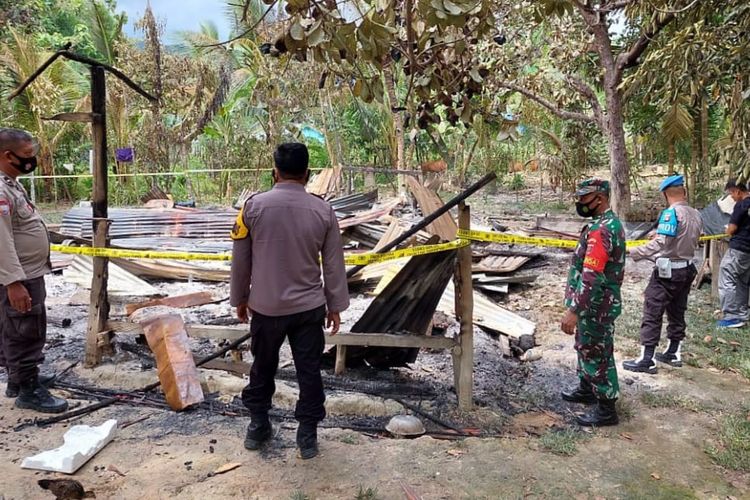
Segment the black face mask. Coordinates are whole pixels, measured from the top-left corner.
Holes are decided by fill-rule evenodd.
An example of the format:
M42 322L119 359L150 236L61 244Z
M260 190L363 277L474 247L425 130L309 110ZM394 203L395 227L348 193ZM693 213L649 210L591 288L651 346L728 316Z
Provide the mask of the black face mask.
M595 207L592 207L591 203L587 204L580 202L576 202L576 211L578 215L585 218L590 217L595 217Z
M32 172L36 169L37 165L37 160L36 156L28 157L21 157L17 155L13 152L9 151L12 156L19 162L17 163L11 163L12 166L24 174L28 174Z

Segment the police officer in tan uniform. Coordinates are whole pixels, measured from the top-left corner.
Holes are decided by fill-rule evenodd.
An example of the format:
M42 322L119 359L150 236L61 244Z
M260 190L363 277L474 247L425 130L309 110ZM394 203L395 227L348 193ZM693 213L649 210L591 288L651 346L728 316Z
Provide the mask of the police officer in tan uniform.
M692 262L703 226L700 213L688 205L683 175L673 175L663 180L659 189L663 194L668 206L660 215L655 238L645 245L634 248L628 252L633 260L651 260L656 264L644 294L643 317L640 330L641 356L637 359L623 361L623 369L630 371L657 374L656 360L676 367L682 366L681 353L682 343L686 336L685 314L692 283L698 272ZM663 318L665 311L668 319L667 334L669 342L665 352L655 353L661 337Z
M274 379L279 361L279 350L284 340L288 338L294 361L300 392L295 412L299 425L296 439L300 458L308 459L318 455L316 427L325 416L325 397L320 370L321 358L325 343L323 328L325 321L335 335L340 325L340 313L350 305L340 230L334 211L327 202L306 192L305 185L309 177L307 148L298 142L279 145L274 154L274 187L269 191L250 197L238 217L232 236L234 240L231 276L231 305L236 306L238 318L246 323L251 315L251 351L254 357L249 383L242 393L243 404L250 410L251 418L244 444L247 449L256 450L272 436L272 429L268 414L275 389Z
M68 406L65 400L52 396L40 380L38 367L43 359L42 353L46 339L46 293L44 275L51 271L48 233L41 216L18 180L18 176L31 173L36 167L36 149L32 135L22 130L2 128L0 132L0 256L0 335L2 339L1 359L8 372L7 396L17 396L15 404L18 408L29 409L49 413L64 412Z

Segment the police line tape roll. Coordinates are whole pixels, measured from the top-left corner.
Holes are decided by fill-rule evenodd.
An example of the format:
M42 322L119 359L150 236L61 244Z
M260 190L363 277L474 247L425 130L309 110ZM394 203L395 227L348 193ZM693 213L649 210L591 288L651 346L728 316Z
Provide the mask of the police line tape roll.
M82 255L94 257L120 258L131 259L160 259L183 260L223 261L231 261L231 254L215 254L142 250L133 250L108 248L75 247L59 245L50 245L51 250L65 254ZM446 243L413 247L382 253L345 254L345 264L350 265L364 265L398 259L400 258L442 252L460 248L470 245L470 240L458 239Z
M530 237L512 234L472 230L459 229L456 235L460 238L476 241L526 245L535 246L559 248L575 248L578 242L574 240L559 239L553 238ZM631 248L641 246L647 244L651 240L630 240L626 242L626 247ZM725 234L699 237L699 241L707 241L727 238Z

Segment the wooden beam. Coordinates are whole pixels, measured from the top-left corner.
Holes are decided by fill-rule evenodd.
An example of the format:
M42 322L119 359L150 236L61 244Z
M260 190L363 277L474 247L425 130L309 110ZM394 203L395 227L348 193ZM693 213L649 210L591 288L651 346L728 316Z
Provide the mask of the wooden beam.
M217 325L192 325L188 324L186 328L188 335L195 338L204 338L216 340L228 340L233 341L241 337L247 333L249 328L248 325L233 325L229 326ZM118 334L133 335L139 335L144 332L140 324L124 321L108 321L106 329L111 330Z
M94 166L93 170L94 186L92 196L93 228L94 236L93 241L94 247L107 247L108 235L107 163L106 108L105 70L99 66L93 66L91 71L92 130ZM93 270L85 358L85 367L93 367L100 363L102 356L113 352L111 346L107 341L100 345L98 334L105 329L109 313L109 304L107 292L108 270L108 258L96 257L93 260Z
M368 346L401 347L420 347L434 349L450 349L456 347L456 341L451 337L403 335L380 333L361 333L341 332L335 335L325 335L325 341L327 345ZM248 333L248 325L225 326L213 325L185 325L189 336L197 338L207 338L215 340L235 340ZM143 334L143 330L140 324L120 321L108 321L105 328L118 334L133 335Z
M93 113L75 112L70 113L61 113L54 115L50 117L43 117L42 120L55 121L75 122L80 123L89 123L93 122L94 118Z
M473 301L472 266L472 254L471 245L458 250L457 267L455 277L456 299L456 311L460 324L458 343L460 348L455 351L454 360L454 372L459 408L465 410L470 410L473 405L473 358L474 354L473 337L474 330L473 321ZM460 229L470 230L470 208L462 201L458 207Z

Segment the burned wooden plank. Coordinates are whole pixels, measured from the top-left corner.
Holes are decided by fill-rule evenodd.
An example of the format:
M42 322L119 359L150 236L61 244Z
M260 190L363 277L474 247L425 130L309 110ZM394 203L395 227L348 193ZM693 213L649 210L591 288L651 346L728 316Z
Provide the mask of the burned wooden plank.
M325 344L330 345L405 347L409 348L420 347L435 349L447 349L455 346L455 342L452 338L436 336L421 336L398 334L357 332L339 332L337 335L325 335ZM233 341L242 337L248 333L248 325L210 325L188 324L184 326L190 337ZM109 321L105 327L110 331L124 335L139 335L144 333L142 324L123 321Z
M531 259L525 256L489 256L484 258L477 264L472 266L472 271L482 273L509 273L514 272L519 269Z
M138 310L143 308L155 306L165 306L177 308L184 308L213 303L223 300L223 299L217 301L212 292L204 291L177 296L155 299L143 302L130 304L126 304L126 314L129 315Z
M473 274L473 282L477 284L526 284L533 283L539 276L535 274L528 274L504 276L495 275L484 273L480 273L476 274Z
M159 380L165 395L166 400L172 409L178 411L199 403L204 399L197 369L191 353L184 322L179 315L168 315L149 319L142 324L149 346L154 353L158 369Z
M427 189L417 180L411 177L405 177L409 189L415 197L420 208L423 214L431 214L444 205L442 201L436 193ZM456 235L458 227L455 221L449 213L445 213L425 228L429 233L437 235L442 239L448 241L453 240Z

